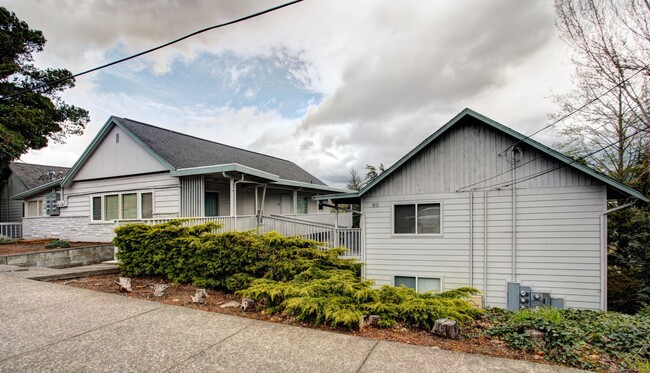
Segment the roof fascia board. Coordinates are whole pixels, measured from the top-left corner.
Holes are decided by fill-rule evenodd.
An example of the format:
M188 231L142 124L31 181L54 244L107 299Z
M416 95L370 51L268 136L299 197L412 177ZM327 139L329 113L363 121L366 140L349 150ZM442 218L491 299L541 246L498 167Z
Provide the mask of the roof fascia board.
M179 169L170 171L171 176L183 176L207 174L223 172L238 172L274 181L280 180L279 176L253 168L235 163L228 164L205 166Z
M334 192L346 193L350 193L351 191L347 189L332 187L325 185L308 183L304 182L283 179L279 179L278 181L273 182L273 184L288 186L313 189Z
M316 196L312 197L312 199L318 201L340 199L355 198L359 197L358 191L353 193L348 193L336 194L324 195Z
M69 186L76 174L91 156L102 141L103 141L113 125L117 126L120 128L135 141L146 150L166 167L171 170L175 169L165 161L156 153L152 150L130 131L120 124L118 119L117 121L114 116L110 116L107 121L92 141L72 167L63 179L61 183L62 186Z
M358 194L360 197L405 163L443 133L450 127L472 110L468 109L465 109L458 114L434 133L428 137L394 164L372 181L360 190Z
M589 175L622 193L646 202L650 202L648 198L639 192L625 185L575 161L567 157L559 152L544 145L510 128L491 119L468 108L466 108L422 142L374 180L359 191L359 197L360 197L409 160L416 154L432 142L462 118L469 115L489 125L494 128L514 137L518 140L576 169Z
M61 185L64 179L59 179L50 182L17 194L10 196L10 200L19 200L24 198L44 191L51 188L56 187Z

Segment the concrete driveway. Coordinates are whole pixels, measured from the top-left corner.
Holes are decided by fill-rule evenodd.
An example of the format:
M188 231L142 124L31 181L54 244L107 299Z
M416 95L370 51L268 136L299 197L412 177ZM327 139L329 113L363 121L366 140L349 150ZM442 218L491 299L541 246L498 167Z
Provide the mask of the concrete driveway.
M578 372L567 368L448 351L429 347L421 347L265 322L150 302L49 283L24 279L7 273L0 273L0 372L308 372Z

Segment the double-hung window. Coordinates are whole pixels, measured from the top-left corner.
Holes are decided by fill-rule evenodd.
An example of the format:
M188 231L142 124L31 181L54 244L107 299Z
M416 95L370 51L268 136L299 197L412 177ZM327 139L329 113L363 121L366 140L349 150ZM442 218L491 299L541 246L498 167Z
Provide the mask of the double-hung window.
M441 203L419 203L417 204L395 204L393 217L394 223L394 234L441 234Z
M91 196L91 221L96 222L108 222L119 219L145 219L153 217L153 193L149 192L134 192L130 193L119 193Z

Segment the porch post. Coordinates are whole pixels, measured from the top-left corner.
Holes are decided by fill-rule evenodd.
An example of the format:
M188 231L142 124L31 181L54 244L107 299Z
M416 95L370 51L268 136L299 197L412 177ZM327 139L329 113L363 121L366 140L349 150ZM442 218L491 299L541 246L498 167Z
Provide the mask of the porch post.
M229 178L230 184L230 216L235 216L236 214L236 189L235 182L233 178Z
M298 214L297 209L297 190L294 190L293 193L293 214L296 215Z

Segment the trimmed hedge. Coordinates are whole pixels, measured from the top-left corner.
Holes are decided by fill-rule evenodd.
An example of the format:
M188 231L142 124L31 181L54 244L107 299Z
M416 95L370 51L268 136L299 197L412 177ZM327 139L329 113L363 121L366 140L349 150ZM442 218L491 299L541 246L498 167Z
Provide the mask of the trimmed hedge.
M192 283L197 286L216 289L220 288L232 291L247 288L253 279L262 278L279 281L288 281L309 268L326 269L341 269L356 273L360 270L361 264L352 259L340 259L343 249L320 250L315 241L294 237L286 237L274 232L263 234L257 234L250 232L232 232L220 234L210 233L219 227L215 224L210 223L188 227L182 226L181 220L155 225L132 224L115 228L116 236L113 243L119 248L117 257L120 261L120 268L123 273L133 276L160 276L179 283Z

